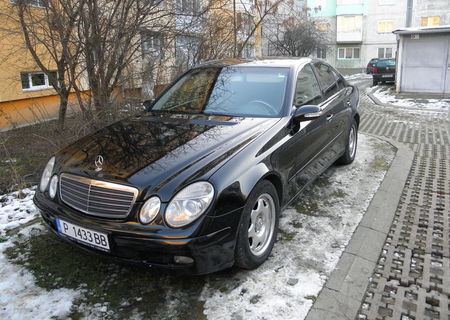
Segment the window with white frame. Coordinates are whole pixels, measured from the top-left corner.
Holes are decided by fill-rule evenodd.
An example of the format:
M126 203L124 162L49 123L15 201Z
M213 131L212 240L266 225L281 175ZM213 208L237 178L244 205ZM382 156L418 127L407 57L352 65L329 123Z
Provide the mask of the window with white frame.
M391 20L387 21L379 21L378 23L377 32L380 33L390 33L393 31L394 27L394 21L390 21Z
M12 3L17 4L23 4L29 6L44 8L47 8L49 5L49 1L47 0L24 0L19 3L19 0L11 0Z
M393 56L393 49L391 48L378 48L378 58L392 58Z
M360 47L340 47L342 48L338 48L338 59L341 60L356 59L360 59Z
M23 91L30 91L50 89L53 88L51 84L50 83L48 76L43 72L22 72L20 74L22 86ZM50 73L52 77L55 77L55 80L57 75L56 71L51 71Z

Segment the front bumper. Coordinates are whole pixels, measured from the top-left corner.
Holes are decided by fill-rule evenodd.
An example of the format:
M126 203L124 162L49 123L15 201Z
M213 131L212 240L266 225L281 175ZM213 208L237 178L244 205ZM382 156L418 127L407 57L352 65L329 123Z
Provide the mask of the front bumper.
M206 274L231 267L234 263L234 251L238 225L242 209L235 210L219 217L209 217L209 223L217 223L223 227L218 230L194 237L187 236L182 238L165 233L145 234L138 224L134 230L133 225L124 221L113 221L109 219L102 224L101 219L88 216L78 212L66 206L49 200L38 191L33 199L36 206L40 209L42 217L51 230L61 238L83 249L93 253L105 255L130 263L142 263L146 265L179 270L191 274ZM100 232L108 234L111 251L105 252L77 242L59 232L56 225L56 218L60 218L74 224ZM174 256L185 256L193 258L194 262L190 264L178 264L174 262Z

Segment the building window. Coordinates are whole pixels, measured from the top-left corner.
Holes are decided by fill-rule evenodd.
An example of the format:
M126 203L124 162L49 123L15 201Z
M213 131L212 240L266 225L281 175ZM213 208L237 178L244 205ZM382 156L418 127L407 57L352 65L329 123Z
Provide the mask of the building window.
M22 72L20 74L22 86L23 91L30 91L50 89L53 88L49 81L49 79L47 75L43 72ZM56 71L51 71L50 73L51 77L55 77L55 79L57 75Z
M200 1L198 0L176 0L176 6L177 12L185 14L195 14L200 12Z
M50 5L49 4L48 0L22 0L24 1L16 0L11 0L12 3L17 4L23 4L29 6L44 8L46 8Z
M342 48L338 48L338 58L339 60L356 59L360 59L360 48L358 47L346 47Z
M392 5L394 4L394 0L379 0L378 3L380 5Z
M358 15L359 16L338 16L337 19L338 19L337 24L337 32L351 32L360 31L362 27L362 16Z
M378 23L378 27L377 32L380 33L390 33L393 31L394 27L394 21L379 21Z
M157 33L150 31L144 31L141 35L141 43L144 54L161 54L162 50L162 45L163 41L161 35Z
M391 48L378 48L378 58L392 58L393 56L393 49Z
M440 24L440 16L431 16L429 17L422 17L421 20L421 26L424 27L430 27L439 26Z
M326 59L326 48L317 48L317 58L324 59Z

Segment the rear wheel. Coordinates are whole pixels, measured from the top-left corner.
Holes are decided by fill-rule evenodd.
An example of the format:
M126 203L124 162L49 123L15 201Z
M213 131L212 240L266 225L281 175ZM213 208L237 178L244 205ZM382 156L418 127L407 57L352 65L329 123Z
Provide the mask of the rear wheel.
M273 247L276 237L280 207L278 196L275 187L268 180L263 180L257 184L251 193L244 208L239 228L235 252L235 262L236 266L246 269L254 269L263 263L268 257Z
M378 81L374 79L373 80L373 86L376 86L378 83Z
M355 120L353 120L353 122L349 132L347 143L347 145L344 153L337 161L338 164L342 164L344 165L349 164L353 162L355 158L357 146L358 128L357 124Z

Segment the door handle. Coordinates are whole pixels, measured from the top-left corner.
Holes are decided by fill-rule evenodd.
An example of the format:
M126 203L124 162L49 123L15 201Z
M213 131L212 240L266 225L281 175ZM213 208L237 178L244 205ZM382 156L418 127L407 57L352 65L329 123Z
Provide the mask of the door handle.
M326 116L326 120L329 121L333 118L334 115L333 114L329 114Z
M346 102L347 106L351 106L351 104L350 100L347 100Z

